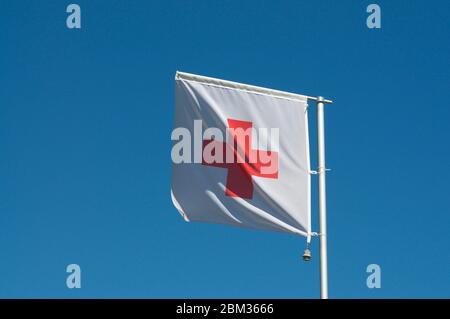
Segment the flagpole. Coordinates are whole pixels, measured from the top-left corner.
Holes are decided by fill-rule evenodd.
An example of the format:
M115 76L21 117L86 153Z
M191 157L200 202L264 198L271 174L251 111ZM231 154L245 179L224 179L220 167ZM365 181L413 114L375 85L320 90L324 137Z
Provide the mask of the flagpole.
M324 103L330 103L331 101L326 100L322 97L318 97L316 101L317 105L317 118L318 140L318 169L319 181L318 185L319 189L319 214L320 236L320 283L321 299L328 299L328 284L327 249L326 212L326 180L325 151L324 122Z

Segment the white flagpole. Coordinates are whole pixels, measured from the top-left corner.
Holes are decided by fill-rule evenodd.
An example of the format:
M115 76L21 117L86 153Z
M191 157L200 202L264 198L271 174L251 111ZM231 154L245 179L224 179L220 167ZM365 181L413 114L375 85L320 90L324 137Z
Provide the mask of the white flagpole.
M319 190L319 213L320 235L320 273L321 299L328 299L328 282L327 259L327 241L326 234L327 236L326 225L326 182L325 149L324 126L324 103L330 103L331 101L326 100L322 97L318 97L316 101L317 103L317 118L318 140L318 164L319 184L318 182Z

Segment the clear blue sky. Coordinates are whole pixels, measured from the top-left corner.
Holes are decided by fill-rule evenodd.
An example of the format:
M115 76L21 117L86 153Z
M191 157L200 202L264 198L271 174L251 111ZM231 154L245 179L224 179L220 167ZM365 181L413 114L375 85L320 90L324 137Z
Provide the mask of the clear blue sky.
M82 30L69 30L65 26L67 1L17 1L2 1L0 23L0 297L319 297L318 242L313 241L313 261L305 264L301 259L305 244L304 238L286 234L246 230L219 225L185 223L173 206L170 197L171 160L170 155L174 102L174 73L178 70L295 92L332 98L336 103L326 108L326 135L328 174L328 208L330 297L450 297L449 208L450 29L448 19L449 1L376 1L382 8L382 30L371 30L366 27L368 1L77 1L82 11ZM66 287L66 264L78 263L82 270L82 288L70 290ZM377 262L382 268L382 289L366 288L366 265ZM310 113L312 164L316 162L315 112ZM314 226L317 231L317 208L313 206ZM316 203L316 178L312 201Z

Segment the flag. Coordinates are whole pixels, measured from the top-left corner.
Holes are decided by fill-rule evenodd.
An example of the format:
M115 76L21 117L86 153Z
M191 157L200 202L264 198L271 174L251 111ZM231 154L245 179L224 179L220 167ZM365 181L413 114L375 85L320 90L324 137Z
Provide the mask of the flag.
M177 72L175 79L175 110L174 129L172 133L172 184L171 193L173 204L186 221L195 221L225 224L256 229L281 231L311 237L310 170L307 101L305 96L185 73Z

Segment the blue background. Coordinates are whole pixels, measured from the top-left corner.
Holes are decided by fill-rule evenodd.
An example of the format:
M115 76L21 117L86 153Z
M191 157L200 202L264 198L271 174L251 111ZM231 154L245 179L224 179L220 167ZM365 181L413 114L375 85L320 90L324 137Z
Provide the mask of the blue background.
M255 231L197 223L186 224L173 207L170 198L171 159L170 155L174 102L174 73L178 70L311 95L323 95L336 103L326 107L327 164L332 170L327 176L330 297L450 297L449 210L449 48L449 1L377 1L382 10L382 29L367 29L367 1L78 1L82 12L82 29L66 28L66 1L2 1L0 24L0 297L295 297L316 298L319 294L318 242L313 241L313 262L305 263L300 259L305 246L304 238L287 234ZM77 262L82 268L82 289L66 288L66 265ZM373 262L382 268L382 289L368 289L366 267ZM315 107L311 107L310 122L313 167L316 162ZM313 207L314 227L317 231L317 207ZM316 203L316 177L312 178Z

